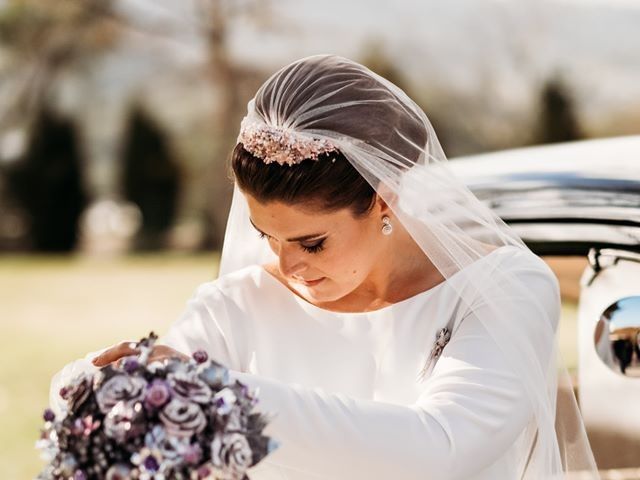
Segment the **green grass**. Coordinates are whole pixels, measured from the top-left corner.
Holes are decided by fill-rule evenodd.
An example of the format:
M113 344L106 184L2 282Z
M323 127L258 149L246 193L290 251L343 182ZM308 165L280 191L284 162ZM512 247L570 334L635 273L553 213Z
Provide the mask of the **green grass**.
M0 480L21 480L35 477L42 464L33 446L42 423L40 416L48 401L50 377L67 363L90 352L125 339L136 339L153 330L161 333L180 315L187 301L200 283L213 279L217 270L217 254L190 256L163 253L156 255L142 255L110 260L73 257L25 256L0 257L0 405ZM563 356L569 367L575 369L577 362L576 344L576 310L574 304L565 304L559 334Z
M189 298L200 283L213 279L217 271L217 254L190 256L163 254L138 256L110 260L73 257L0 257L0 304L3 312L0 321L0 417L2 421L0 432L0 479L6 480L34 478L42 464L34 447L41 423L40 413L47 406L50 377L67 363L90 352L125 339L137 339L152 330L162 332L179 316Z

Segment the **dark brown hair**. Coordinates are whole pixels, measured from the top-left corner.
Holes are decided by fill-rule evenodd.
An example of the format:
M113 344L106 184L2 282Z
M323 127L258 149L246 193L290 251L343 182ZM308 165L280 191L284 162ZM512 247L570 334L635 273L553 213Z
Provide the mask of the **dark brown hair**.
M371 161L386 161L392 171L412 168L422 154L428 138L428 132L417 108L398 96L384 82L363 67L340 57L321 55L306 58L284 67L260 87L254 99L254 115L268 126L283 127L283 122L301 132L331 132L331 138L345 138L353 146L366 145L367 149L380 152L379 158ZM264 162L250 153L239 142L232 153L231 164L239 188L262 202L279 201L290 204L313 204L330 211L350 207L355 217L368 213L374 204L376 185L371 186L343 154L334 152L320 156L318 160L308 159L292 166Z
M274 163L267 164L244 149L240 142L234 149L231 156L231 165L236 182L242 191L249 194L261 202L279 201L288 204L315 205L330 212L345 208L351 209L354 217L362 216L372 208L375 197L375 191L342 154L337 152L320 155L317 160L305 160L298 164L291 166Z

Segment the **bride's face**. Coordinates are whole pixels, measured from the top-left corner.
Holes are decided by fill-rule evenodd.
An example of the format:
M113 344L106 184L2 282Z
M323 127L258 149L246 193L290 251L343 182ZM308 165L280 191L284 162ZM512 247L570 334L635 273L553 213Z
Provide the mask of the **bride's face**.
M262 236L277 256L279 273L286 280L290 287L306 298L319 302L330 302L340 299L361 285L371 271L382 252L388 237L381 234L382 219L384 204L377 202L369 213L361 217L354 217L350 209L342 209L331 213L317 208L294 206L275 201L262 204L247 193L246 197L250 213L250 219L258 234Z

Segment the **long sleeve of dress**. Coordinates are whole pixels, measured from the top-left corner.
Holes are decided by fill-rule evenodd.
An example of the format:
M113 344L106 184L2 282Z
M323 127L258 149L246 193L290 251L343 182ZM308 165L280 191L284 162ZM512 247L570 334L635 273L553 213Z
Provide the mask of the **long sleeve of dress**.
M233 377L259 390L258 408L277 413L276 417L265 431L283 445L264 461L318 478L345 479L465 479L491 465L517 438L526 425L532 413L519 378L510 368L479 321L469 316L464 321L439 360L420 397L414 404L405 406L355 398L282 382L242 372L232 372Z
M227 303L214 282L207 282L200 285L187 303L186 308L180 316L171 326L167 333L160 338L158 343L164 344L188 355L199 349L206 350L211 358L231 369L242 371L246 370L248 361L247 344L251 333L242 321L240 315L235 315L227 310Z
M484 305L477 305L463 319L413 404L403 405L359 398L245 372L246 347L240 341L243 337L230 320L234 315L224 311L223 300L215 304L215 296L203 301L197 294L189 303L187 311L176 323L165 338L168 344L186 353L199 346L206 347L211 356L230 367L232 377L259 391L258 410L276 414L264 432L282 445L253 469L261 469L264 464L279 468L286 478L365 479L369 480L384 479L467 479L488 468L514 444L531 419L533 411L521 377L479 319L491 315ZM508 303L515 310L507 312L531 328L521 334L531 341L529 347L543 356L550 354L550 339L547 334L536 335L535 325L548 326L549 320L558 314L560 304L551 302L545 311L528 307L524 298L522 304ZM548 290L534 292L549 297ZM217 295L213 290L206 294Z

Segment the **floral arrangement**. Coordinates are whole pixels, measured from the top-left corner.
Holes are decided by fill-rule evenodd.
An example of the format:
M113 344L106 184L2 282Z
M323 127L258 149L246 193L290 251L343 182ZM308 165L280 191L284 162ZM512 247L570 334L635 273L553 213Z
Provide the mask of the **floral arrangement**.
M253 411L258 396L238 380L230 384L227 368L207 357L204 351L196 351L190 360L171 359L160 362L147 362L156 338L153 332L137 344L139 354L102 368L93 374L81 374L59 391L67 409L57 416L50 408L44 411L45 425L36 444L47 464L37 478L41 480L87 480L92 479L131 480L248 480L246 470L259 462L278 446L277 442L261 433L270 420L263 414Z

